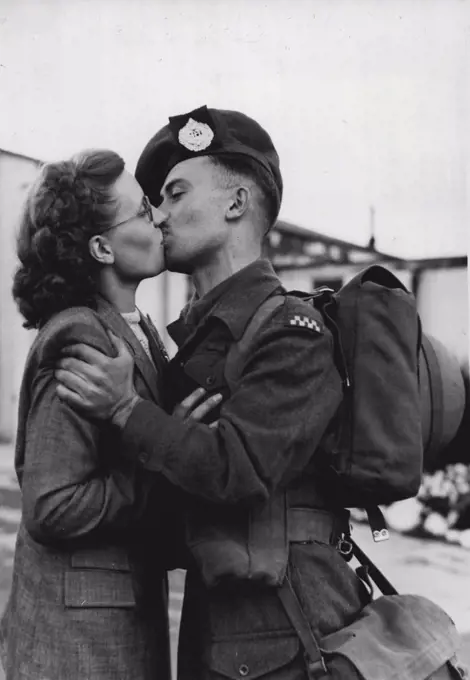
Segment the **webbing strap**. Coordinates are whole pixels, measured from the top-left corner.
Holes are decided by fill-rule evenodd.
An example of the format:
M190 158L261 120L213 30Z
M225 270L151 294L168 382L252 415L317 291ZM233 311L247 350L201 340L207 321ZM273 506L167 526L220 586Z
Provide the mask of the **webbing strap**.
M359 547L351 537L348 537L348 541L352 544L353 550L353 554L360 563L367 568L367 575L375 582L377 586L384 595L395 595L399 593L397 591L384 575L372 561Z
M253 338L264 323L285 300L284 295L275 295L266 299L258 308L250 319L240 340L232 345L229 350L226 361L224 370L225 378L229 386L239 378L238 374L242 368L243 361L247 356L252 345Z
M323 655L311 628L309 622L294 590L291 582L287 574L282 585L278 590L278 594L285 611L305 650L307 671L309 680L319 680L328 674Z
M306 615L287 574L281 587L277 589L278 595L286 613L304 649L307 671L309 680L322 680L328 672L323 654ZM344 535L344 540L351 544L354 555L363 567L364 572L361 576L358 568L358 576L367 582L369 576L384 595L394 595L398 592L373 562L359 547L351 537L348 530ZM315 526L311 526L309 531L303 527L303 534L311 539L315 539L314 533L318 533L318 538L324 542L327 535L331 535L333 514L316 511L312 509L309 513L301 512L297 519L301 524L308 524L309 516L315 517ZM302 525L297 532L301 535Z

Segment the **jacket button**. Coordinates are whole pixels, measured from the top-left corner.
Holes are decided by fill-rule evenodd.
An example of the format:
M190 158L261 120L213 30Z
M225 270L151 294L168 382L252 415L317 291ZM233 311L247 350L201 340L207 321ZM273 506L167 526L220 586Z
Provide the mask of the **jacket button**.
M239 668L239 674L244 677L248 675L249 673L249 668L246 664L242 664Z
M210 386L214 384L215 382L215 376L213 375L209 375L206 379L206 385Z

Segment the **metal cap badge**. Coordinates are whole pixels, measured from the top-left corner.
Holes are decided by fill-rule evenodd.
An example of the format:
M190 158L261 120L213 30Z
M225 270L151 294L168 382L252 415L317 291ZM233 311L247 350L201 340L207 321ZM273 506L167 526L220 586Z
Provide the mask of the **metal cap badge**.
M205 123L189 118L188 122L178 131L178 141L187 149L194 152L199 152L209 147L214 137L214 133L210 127Z

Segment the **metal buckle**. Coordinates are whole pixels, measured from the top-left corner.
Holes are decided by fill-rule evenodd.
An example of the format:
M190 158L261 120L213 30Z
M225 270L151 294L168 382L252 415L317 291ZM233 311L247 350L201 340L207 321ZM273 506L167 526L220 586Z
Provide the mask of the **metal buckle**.
M345 558L351 558L353 549L352 543L345 537L345 534L342 534L339 538L336 547L340 554Z
M374 543L375 542L381 542L389 539L390 537L388 530L384 528L380 530L374 530L372 533Z
M318 661L312 662L309 658L307 654L305 654L305 660L307 668L307 672L309 680L321 680L325 675L328 676L329 672L322 654Z

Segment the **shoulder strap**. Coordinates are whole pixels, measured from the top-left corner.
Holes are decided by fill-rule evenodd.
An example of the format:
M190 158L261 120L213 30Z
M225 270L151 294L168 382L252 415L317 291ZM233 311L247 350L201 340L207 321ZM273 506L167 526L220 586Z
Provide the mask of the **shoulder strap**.
M397 590L393 586L379 569L350 536L346 539L351 543L354 555L361 565L366 568L366 572L384 595L394 595L398 594Z
M243 363L249 352L254 337L262 325L285 300L285 295L277 294L266 299L257 309L249 321L241 338L230 347L224 369L226 381L230 387L238 379Z
M268 317L272 315L276 308L280 306L285 301L285 296L281 295L276 295L271 297L270 297L260 305L251 318L247 326L241 339L236 343L241 354L246 354L256 333Z
M309 680L319 680L329 674L325 663L320 646L311 628L310 624L302 606L295 592L288 575L286 575L282 584L277 592L287 616L296 632L305 652L307 676Z
M291 623L304 649L307 667L307 677L311 680L322 680L328 672L321 647L313 632L304 609L295 592L288 574L287 573L282 584L277 590L278 596ZM367 583L372 590L369 577L375 582L384 595L394 595L398 594L396 590L377 567L352 539L349 535L346 540L351 543L354 555L361 565L356 570L357 576Z

